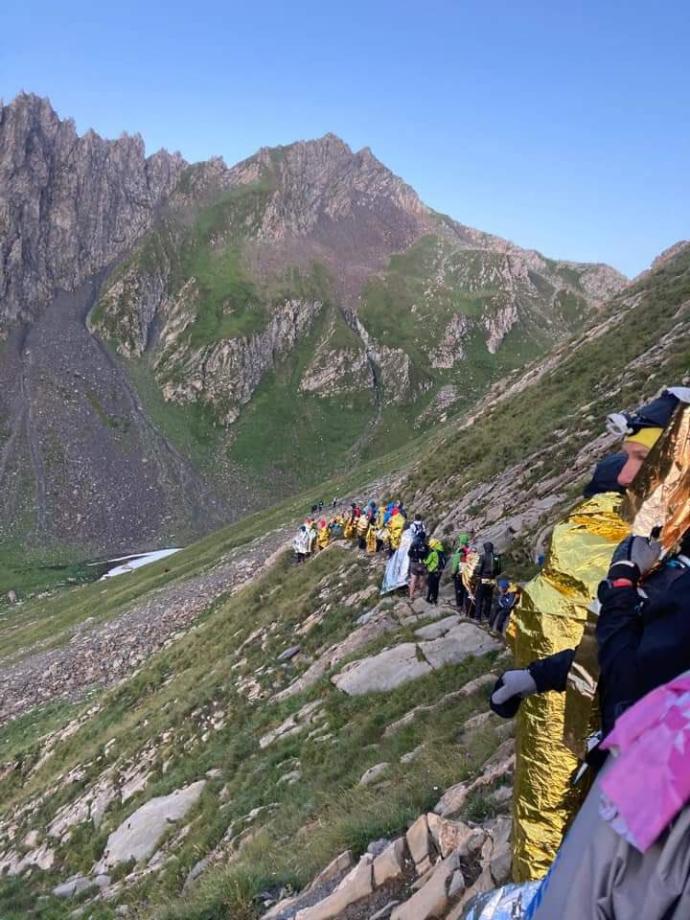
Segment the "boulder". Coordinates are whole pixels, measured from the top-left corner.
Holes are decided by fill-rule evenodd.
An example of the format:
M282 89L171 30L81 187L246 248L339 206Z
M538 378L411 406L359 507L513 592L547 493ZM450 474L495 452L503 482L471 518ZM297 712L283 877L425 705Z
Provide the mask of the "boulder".
M335 857L312 881L306 889L300 894L283 898L262 915L262 920L292 920L300 909L306 909L325 897L326 893L331 893L342 877L352 869L354 862L351 851L347 850Z
M404 643L393 648L387 649L376 655L353 662L331 679L336 687L349 695L357 696L372 692L385 692L431 673L432 668L427 662L419 659L416 645L412 643Z
M442 857L446 857L452 852L457 852L462 856L478 851L486 838L486 834L482 828L472 827L462 821L451 821L431 813L426 816L434 842Z
M472 623L464 622L457 625L444 636L437 639L420 643L419 648L432 667L436 670L446 665L459 663L471 655L478 656L500 649L503 645L483 630Z
M371 854L364 854L355 868L345 876L332 893L316 904L298 911L295 916L295 920L330 920L339 916L352 904L372 894L373 890L373 858Z
M199 800L207 781L201 780L168 795L154 798L148 801L127 818L108 838L102 859L94 866L93 873L98 874L105 873L108 869L133 859L137 861L149 858L155 852L158 842L172 823L181 820Z
M333 859L315 878L309 886L308 891L326 884L350 871L354 865L354 860L351 850L346 850Z
M509 880L511 874L512 856L511 840L512 822L509 816L499 816L486 827L492 841L492 846L489 865L491 875L496 886L501 886Z
M425 748L424 744L420 744L412 750L408 752L400 757L400 763L406 765L415 761L423 752Z
M404 866L405 840L401 837L392 842L382 853L375 858L373 866L373 877L375 887L379 887L390 880L398 878L403 874Z
M493 890L495 886L489 869L486 867L471 887L467 888L457 906L447 915L446 920L459 920L464 915L465 907L475 896Z
M383 762L373 766L366 770L359 781L359 785L372 785L379 781L385 774L388 770L390 766L390 762Z
M449 904L448 889L449 884L460 864L458 854L452 854L437 864L425 885L404 903L395 908L390 920L425 920L444 916Z
M409 851L414 862L416 870L420 874L427 870L428 866L431 862L431 858L433 853L432 840L430 834L426 815L422 815L411 825L406 834L406 840Z
M86 876L80 875L75 875L66 881L56 886L52 892L54 896L64 898L72 897L97 888L102 890L110 885L110 877L107 875Z
M446 790L434 809L435 813L446 819L458 814L462 810L469 794L478 788L489 785L511 773L514 767L515 759L514 750L515 746L514 739L509 739L501 744L484 766L483 772L472 782L462 782L450 787Z

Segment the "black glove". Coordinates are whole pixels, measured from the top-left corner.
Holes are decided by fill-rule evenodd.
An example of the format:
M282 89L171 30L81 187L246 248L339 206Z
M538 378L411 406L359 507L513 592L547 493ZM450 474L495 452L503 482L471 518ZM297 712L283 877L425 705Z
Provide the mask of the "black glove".
M503 673L496 682L490 698L490 709L502 718L513 718L518 710L522 699L537 692L537 685L527 668L520 670L510 670Z
M662 550L661 544L649 538L638 536L630 536L621 542L614 552L607 578L609 582L619 579L628 579L636 585L640 578L649 573L654 567L658 561Z

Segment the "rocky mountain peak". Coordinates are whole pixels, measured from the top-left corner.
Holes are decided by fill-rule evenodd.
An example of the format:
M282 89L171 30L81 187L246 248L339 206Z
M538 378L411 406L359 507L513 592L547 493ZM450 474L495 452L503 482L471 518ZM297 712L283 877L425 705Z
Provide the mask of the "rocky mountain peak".
M655 258L650 267L649 271L654 271L669 263L671 261L685 249L690 246L690 241L686 240L682 240L677 242L663 251Z
M263 229L262 236L277 239L293 234L306 235L327 223L350 218L363 212L387 212L387 223L394 226L396 217L403 222L424 220L429 213L412 188L395 175L375 157L368 147L355 153L342 139L331 133L320 138L273 148L264 148L231 170L232 181L242 184L257 181L261 176L269 178L274 187L272 212Z
M143 138L124 134L116 140L105 140L92 130L80 136L73 121L60 119L48 100L31 94L20 94L13 102L0 106L0 321L34 317L58 289L73 290L87 278L105 268L149 228L159 203L171 192L185 164L180 155L161 151L146 159Z

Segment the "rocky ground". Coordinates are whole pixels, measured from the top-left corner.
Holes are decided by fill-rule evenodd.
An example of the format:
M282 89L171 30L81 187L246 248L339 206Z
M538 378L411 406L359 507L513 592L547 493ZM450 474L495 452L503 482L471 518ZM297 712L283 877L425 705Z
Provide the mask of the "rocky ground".
M0 671L0 725L23 714L35 706L58 700L76 700L93 688L110 686L135 670L166 644L180 638L199 616L220 598L237 591L248 581L273 563L276 554L286 547L292 535L292 528L283 528L232 552L209 571L163 588L142 602L136 602L116 617L104 623L95 624L88 618L74 626L69 643L56 649L30 652L18 661L5 660Z
M0 825L0 876L48 882L50 902L73 910L74 899L124 914L151 898L143 890L162 885L174 864L186 899L193 905L217 874L251 861L266 834L280 841L294 812L325 792L316 779L327 763L354 801L363 796L363 821L375 801L407 800L406 786L428 788L429 806L417 817L385 824L400 831L384 839L379 832L362 850L348 846L305 892L284 884L268 885L252 897L251 915L306 920L336 916L349 918L446 916L428 911L457 907L465 896L504 878L509 824L504 812L512 765L511 725L487 725L484 697L496 674L488 665L502 649L500 642L453 610L450 584L445 584L439 607L400 596L378 598L383 560L360 554L351 546L335 544L304 567L284 566L285 531L278 531L188 583L172 586L100 627L83 625L66 648L41 652L15 663L2 676L14 714L43 700L80 695L88 686L108 684L136 667L107 697L83 710L67 725L44 736L31 752L4 763L0 786L10 806ZM120 695L129 698L133 681L152 688L137 697L129 728L117 728ZM391 708L376 729L362 753L350 745L381 703ZM430 737L451 717L457 754ZM230 752L240 730L250 743L238 772ZM317 866L334 846L304 841L304 853L316 847L312 863ZM281 598L267 617L252 613L255 593L264 609L267 597ZM312 821L307 810L289 835L309 835ZM210 607L210 613L192 632L183 632L201 609ZM190 642L208 649L185 662L185 648ZM143 640L132 652L125 642L135 626ZM201 688L217 672L221 681L211 695ZM183 718L174 710L198 702ZM218 828L203 843L206 823ZM104 668L99 659L122 659ZM284 572L273 588L277 568ZM154 910L133 916L159 916Z

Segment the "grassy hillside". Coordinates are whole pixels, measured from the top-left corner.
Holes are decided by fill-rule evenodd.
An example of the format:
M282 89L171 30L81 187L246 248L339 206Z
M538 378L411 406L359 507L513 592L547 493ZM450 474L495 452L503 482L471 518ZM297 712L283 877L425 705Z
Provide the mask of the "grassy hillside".
M111 808L97 833L79 821L66 842L58 847L60 869L31 877L32 898L14 882L0 883L0 911L9 920L24 916L67 917L67 908L57 899L35 902L36 894L73 872L87 871L101 853L109 831L138 804L211 774L187 836L174 847L162 872L117 886L117 903L136 906L136 916L247 918L255 916L254 898L261 890L303 885L323 863L346 847L362 853L371 838L398 832L421 810L437 800L439 788L475 774L502 737L491 728L472 736L471 747L457 746L457 728L481 706L481 693L441 707L433 720L420 720L386 738L384 729L416 705L430 703L486 671L491 659L473 659L376 699L346 697L323 678L311 689L282 703L247 700L247 687L256 685L256 693L267 695L287 684L322 647L338 642L350 633L368 601L346 602L347 597L378 582L381 571L353 552L335 547L302 569L293 568L286 557L242 594L211 609L183 642L174 644L122 686L81 706L63 706L44 711L38 725L42 731L64 720L88 717L75 733L54 745L48 759L41 765L35 718L20 720L2 732L3 759L20 758L22 767L3 782L3 804L10 812L18 803L34 802L22 819L22 835L51 823L61 807L82 795L109 765L144 765L149 777L144 790L121 807ZM309 728L262 749L258 739L309 703L320 701L319 716ZM422 744L425 750L413 763L391 768L392 787L358 787L358 781L367 766L383 761L391 763ZM278 654L294 641L294 631L326 598L333 598L324 620L300 640L300 658L285 666L277 663ZM218 864L182 903L178 897L181 884L198 858L224 845ZM251 815L252 835L239 850L222 841L229 826ZM410 628L400 627L386 642L414 638ZM299 763L300 781L293 783L279 781ZM114 917L112 906L97 906L95 917ZM78 783L54 783L77 769ZM376 639L363 650L370 653L384 644ZM285 846L296 838L300 847Z
M484 688L462 696L453 692L493 667L496 653L448 665L389 692L349 698L329 680L350 662L405 642L416 642L430 611L420 607L417 620L396 598L377 603L380 563L336 545L302 568L293 567L286 552L237 591L216 594L185 634L177 636L117 686L72 699L53 700L0 729L0 797L5 817L0 825L0 852L27 853L35 840L49 842L56 860L51 868L0 881L0 917L66 918L75 905L49 895L53 885L75 873L86 873L102 854L109 834L142 803L202 779L207 781L197 806L162 842L155 871L128 864L111 873L111 899L89 903L88 915L108 919L120 908L139 918L255 918L260 912L258 895L302 886L335 855L348 846L359 855L375 837L397 835L449 785L476 776L507 730L490 721L461 732L467 720L485 710ZM523 525L505 559L511 575L518 574L536 534L573 497L596 456L585 450L600 434L606 410L634 406L664 385L687 379L690 362L690 246L608 305L595 328L535 365L496 386L472 414L458 416L391 454L206 538L170 560L113 583L86 586L12 609L0 619L0 659L5 671L47 649L69 648L78 624L86 633L114 621L133 605L146 605L170 585L189 586L190 593L224 560L252 553L266 535L287 533L316 497L401 495L448 536L459 524L476 526L480 535L546 498L556 496ZM362 633L360 616L375 608L386 628L369 633L311 683L287 698L275 698L331 648ZM135 790L129 799L114 793L97 829L82 808L96 788L120 790L129 782ZM500 807L490 788L463 805L463 818L480 820ZM384 783L359 786L365 768L384 762L389 764ZM45 829L59 813L73 815L73 822L59 838L47 840ZM192 867L207 856L210 862L198 880L181 892ZM265 738L292 717L294 730L267 744ZM281 659L282 652L297 644L300 652ZM397 730L389 726L415 709Z
M639 405L663 387L687 378L690 371L690 246L672 260L613 299L602 313L593 333L585 334L556 349L552 368L533 384L511 395L511 384L520 384L519 372L502 383L486 401L471 426L444 440L412 471L408 479L409 489L422 491L437 483L443 483L443 503L451 503L474 483L491 480L500 471L538 451L541 461L536 476L542 480L567 468L582 446L602 433L604 416L617 409ZM462 458L462 470L458 471L458 458Z

